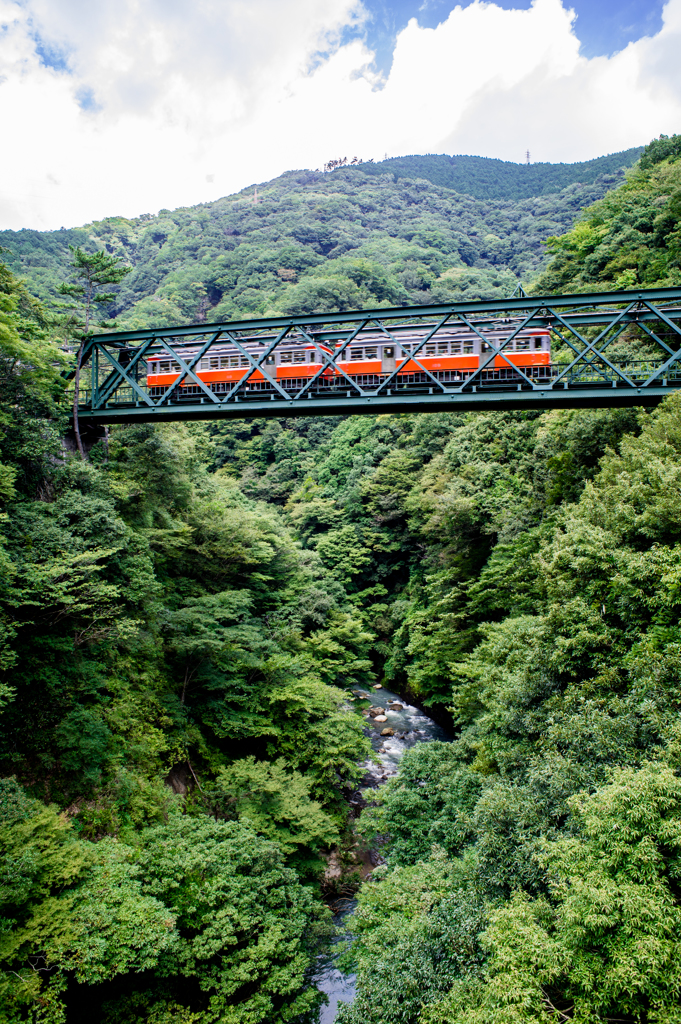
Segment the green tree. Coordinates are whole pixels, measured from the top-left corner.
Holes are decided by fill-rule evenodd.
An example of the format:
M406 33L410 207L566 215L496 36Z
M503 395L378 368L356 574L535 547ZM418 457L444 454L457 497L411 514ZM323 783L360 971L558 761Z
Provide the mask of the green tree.
M119 285L132 268L128 266L122 266L120 257L111 255L104 250L89 253L79 247L70 246L72 260L70 264L73 281L69 283L62 283L59 289L61 295L69 297L72 301L69 307L72 313L68 328L73 332L89 334L92 324L96 323L97 310L113 301L115 293L98 291L104 285ZM81 336L76 358L74 377L74 393L73 416L74 430L80 455L84 459L85 455L79 428L78 415L80 375L85 339Z
M614 1020L670 1022L678 1020L681 985L681 911L677 885L681 872L681 782L672 768L658 762L637 770L618 771L612 783L592 793L571 799L573 834L544 845L541 860L548 873L549 895L532 900L520 892L494 913L482 943L490 953L486 984L463 1002L461 980L446 999L424 1016L428 1024L515 1024L521 1022L554 1022L558 1019L600 1022Z
M310 783L301 773L290 770L282 758L268 764L250 757L235 762L218 773L214 789L208 797L216 808L230 816L235 814L261 835L275 842L284 855L301 873L317 872L324 866L318 854L339 840L338 828L329 815L322 810L320 804L310 798Z
M279 849L240 823L200 817L177 817L166 824L144 831L138 859L144 894L158 899L173 912L180 941L160 954L157 975L168 980L179 1002L186 1003L181 993L198 988L197 1001L204 1009L204 1024L221 1021L279 1024L295 1019L313 1017L322 997L305 984L323 915L310 890L301 885L292 869L284 867Z
M14 779L1 779L0 784L0 910L3 919L0 934L0 1012L4 1020L14 1022L24 1019L25 1008L45 997L43 979L49 976L48 965L49 953L59 947L66 948L75 937L77 931L71 914L74 884L85 875L93 857L86 845L77 839L64 816L53 806L46 806L28 797ZM58 991L51 994L58 1002Z
M48 424L49 420L59 420L59 401L64 392L64 381L61 373L68 367L70 359L51 338L51 319L42 305L29 292L23 282L14 275L4 263L0 262L0 455L0 500L6 501L14 495L17 477L25 477L31 460L40 463L42 455L53 454L57 436ZM52 436L39 454L40 446L36 435L44 437L49 432Z
M351 920L353 943L343 957L344 967L358 971L358 989L354 1003L341 1005L337 1020L343 1024L417 1024L424 1006L442 998L461 977L479 978L485 958L478 936L486 924L486 907L476 887L472 864L449 861L438 851L431 860L412 867L378 870L379 884L368 884L360 892L357 909Z

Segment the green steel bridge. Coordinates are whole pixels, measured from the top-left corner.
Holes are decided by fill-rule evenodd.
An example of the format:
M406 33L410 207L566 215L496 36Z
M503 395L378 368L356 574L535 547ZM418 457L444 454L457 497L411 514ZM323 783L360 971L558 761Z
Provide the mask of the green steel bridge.
M655 404L681 385L681 287L588 294L521 297L511 299L259 319L118 332L91 336L83 345L77 418L83 426L122 422L308 415L334 415L461 410L595 407ZM467 332L482 343L478 369L459 375L434 372L422 363L427 346L455 330ZM338 364L348 359L348 345L378 340L395 346L395 368L374 377L351 376ZM321 354L323 365L303 379L282 380L271 369L277 347L313 344ZM517 367L509 356L516 336L531 328L551 331L552 362L540 370ZM239 352L240 377L217 390L197 375L212 349L224 349L227 344ZM173 360L178 376L169 387L152 387L147 384L148 362L163 356ZM419 372L399 373L408 360Z

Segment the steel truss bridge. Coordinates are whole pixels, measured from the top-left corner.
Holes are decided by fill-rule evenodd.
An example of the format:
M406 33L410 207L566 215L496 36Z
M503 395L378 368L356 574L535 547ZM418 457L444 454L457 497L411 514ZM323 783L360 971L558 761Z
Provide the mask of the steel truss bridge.
M681 287L602 293L530 297L263 319L107 333L90 337L83 348L78 420L93 427L99 423L309 415L336 415L459 410L554 408L653 405L681 385ZM421 364L427 344L453 330L470 332L484 343L478 368L460 375L436 373ZM347 361L349 344L389 340L396 352L395 369L363 383L337 364ZM279 346L311 344L322 347L323 366L305 378L286 381L276 377L271 358ZM507 355L518 333L537 328L551 331L552 363L541 368L518 367ZM213 347L224 349L226 343L240 352L241 375L218 392L198 376L198 369ZM148 360L162 356L170 357L179 369L177 379L168 387L150 387L146 381ZM419 372L399 374L407 362Z

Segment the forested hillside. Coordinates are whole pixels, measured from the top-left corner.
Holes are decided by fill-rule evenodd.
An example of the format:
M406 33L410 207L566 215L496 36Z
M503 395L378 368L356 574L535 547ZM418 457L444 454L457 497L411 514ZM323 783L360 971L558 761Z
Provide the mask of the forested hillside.
M549 240L549 247L554 256L550 266L537 283L538 288L551 291L577 291L631 287L639 284L645 287L656 284L675 286L681 279L681 235L679 227L681 212L681 135L669 138L662 136L648 146L639 164L623 186L590 208L570 232Z
M394 281L409 292L398 252L446 252L399 225L432 222L438 209L502 221L504 208L455 197L423 182L370 181L383 205L331 223L365 238L353 256L318 250L324 202L369 203L353 169L311 179L314 241L278 231L267 200L165 214L167 234L152 239L160 218L74 233L4 233L14 267L25 267L27 287L4 268L0 280L1 715L0 854L0 1021L57 1024L99 1020L106 1024L313 1024L320 999L309 978L329 928L318 876L330 847L338 846L350 870L355 842L380 851L386 862L361 889L346 966L358 974L358 997L337 1018L344 1024L674 1023L679 1016L681 950L681 621L681 401L674 395L652 414L637 410L378 416L112 428L82 460L65 442L67 420L59 321L30 291L47 299L69 272L65 243L108 244L135 264L111 306L123 322L222 315L267 309L303 309L392 301ZM660 281L675 280L674 204L681 161L676 137L647 147L638 170L588 212L561 243L544 275L567 289L587 286L574 246L585 230L636 255L635 269L661 266ZM382 680L453 723L454 741L416 746L358 820L349 806L369 747L349 690ZM280 178L276 217L302 231L304 190ZM315 255L294 281L269 273L284 252ZM483 293L503 271L481 258L469 267ZM219 259L236 261L219 297L206 289ZM665 217L648 232L627 222L634 204ZM142 297L135 290L144 270L158 274ZM253 268L253 283L239 292L237 269ZM380 218L396 203L391 236ZM448 271L440 269L426 291L434 295ZM525 244L508 226L509 245Z
M359 170L368 175L392 174L395 178L424 179L436 185L483 200L516 201L556 193L574 184L594 184L602 175L616 175L626 168L632 167L643 151L643 146L578 163L566 164L537 163L519 164L486 157L437 154L388 158L382 161L360 163Z
M58 289L68 274L69 245L107 249L133 268L108 311L123 326L147 326L259 316L271 313L334 311L368 306L416 304L511 294L519 281L530 282L546 263L545 239L569 229L581 209L603 196L622 179L612 170L587 184L569 184L560 192L515 201L472 198L422 180L395 179L392 173L370 178L358 168L343 168L330 174L308 171L288 173L254 189L204 205L130 220L115 217L81 228L50 232L0 231L0 244L8 250L5 257L13 272L24 275L34 293L49 304L59 300Z

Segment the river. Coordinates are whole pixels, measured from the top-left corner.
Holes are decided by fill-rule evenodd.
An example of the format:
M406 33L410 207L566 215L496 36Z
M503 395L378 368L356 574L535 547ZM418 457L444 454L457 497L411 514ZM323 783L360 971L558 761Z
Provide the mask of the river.
M437 740L448 742L452 739L443 728L429 718L418 708L404 702L399 695L384 688L374 688L368 689L356 688L351 694L356 698L355 705L362 708L367 721L367 731L379 763L366 762L362 788L376 788L397 773L399 763L406 750L419 743ZM336 1018L339 1003L353 1001L355 988L355 979L353 975L343 975L335 965L333 950L329 956L321 957L315 979L316 987L327 995L329 1002L320 1012L319 1024L333 1024ZM343 900L337 904L338 911L334 917L334 922L340 930L333 944L341 943L345 936L343 932L345 920L355 908L356 900ZM385 708L386 721L376 722L366 715L369 705ZM380 736L381 731L387 727L393 730L393 736ZM390 704L399 706L393 709Z

